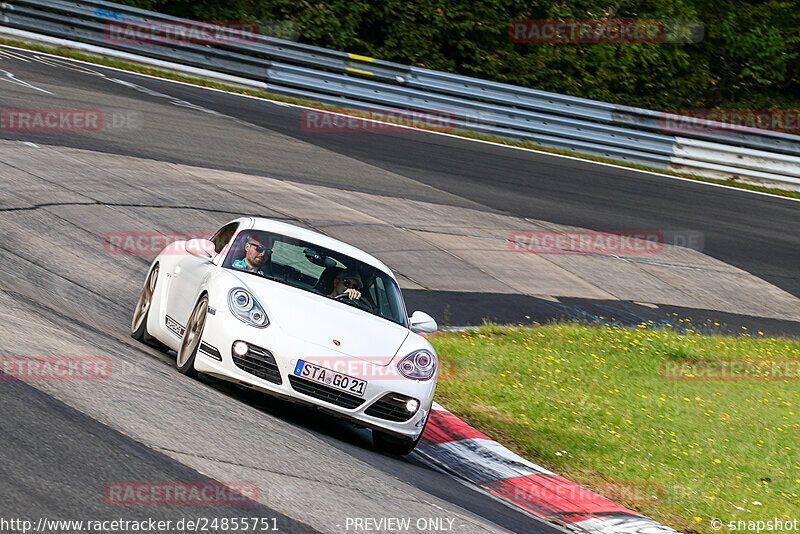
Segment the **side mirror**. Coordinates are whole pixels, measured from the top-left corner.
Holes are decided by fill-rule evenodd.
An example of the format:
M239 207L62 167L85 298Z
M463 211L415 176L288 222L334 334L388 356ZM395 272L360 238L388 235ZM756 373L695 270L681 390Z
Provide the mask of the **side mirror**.
M192 255L198 257L208 260L212 259L216 253L214 243L210 240L199 238L189 240L184 243L184 247L187 252Z
M411 332L420 333L431 333L436 331L438 327L436 321L431 316L424 312L415 310L409 319Z

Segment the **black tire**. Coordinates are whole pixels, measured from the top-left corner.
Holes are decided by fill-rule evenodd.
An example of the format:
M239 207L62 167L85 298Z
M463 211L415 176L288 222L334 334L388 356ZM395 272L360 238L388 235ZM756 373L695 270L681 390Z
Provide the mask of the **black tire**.
M131 324L131 336L138 341L147 343L154 339L147 333L147 322L152 301L152 297L157 283L159 270L159 266L157 263L149 273L142 288L140 295L135 308Z
M176 361L176 366L179 372L188 376L197 377L197 372L194 367L196 356L201 340L207 314L208 304L208 295L203 295L198 301L194 308L184 331L180 346L177 352Z
M409 454L414 450L421 439L427 425L429 417L423 426L422 430L416 439L412 440L401 438L395 435L376 430L372 430L373 442L376 448L386 453L398 455L405 455Z

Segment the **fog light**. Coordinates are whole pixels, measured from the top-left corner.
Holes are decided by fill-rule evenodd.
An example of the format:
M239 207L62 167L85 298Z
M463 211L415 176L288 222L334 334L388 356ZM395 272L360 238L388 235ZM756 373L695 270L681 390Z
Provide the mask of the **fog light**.
M414 412L418 409L419 405L419 401L415 400L416 399L412 399L406 402L406 408L409 413L413 413Z
M241 341L236 341L233 346L233 352L238 356L243 356L249 351L247 343Z

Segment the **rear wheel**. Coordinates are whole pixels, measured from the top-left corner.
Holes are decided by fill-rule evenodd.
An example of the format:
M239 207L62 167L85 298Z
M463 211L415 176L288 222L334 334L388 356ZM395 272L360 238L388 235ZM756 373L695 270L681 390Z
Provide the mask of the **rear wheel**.
M147 321L158 277L159 267L157 263L150 272L141 291L133 316L131 324L131 336L138 341L147 342L152 339L147 332Z
M177 352L176 365L180 372L189 376L196 376L197 373L194 367L195 358L199 347L205 323L208 306L208 299L207 295L203 295L196 305L190 317L183 335L180 346Z

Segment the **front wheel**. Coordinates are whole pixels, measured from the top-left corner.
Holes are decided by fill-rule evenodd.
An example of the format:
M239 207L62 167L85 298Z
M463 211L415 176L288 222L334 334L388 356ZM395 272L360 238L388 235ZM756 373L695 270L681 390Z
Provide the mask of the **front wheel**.
M196 305L186 326L176 358L176 365L179 371L184 374L190 376L196 376L197 373L194 367L195 358L200 344L206 318L206 314L208 307L208 299L207 295L203 295Z
M401 438L388 433L376 430L372 430L373 438L373 442L376 448L387 453L399 455L406 455L411 453L417 446L423 435L428 422L428 418L423 426L422 430L416 439L412 440Z

